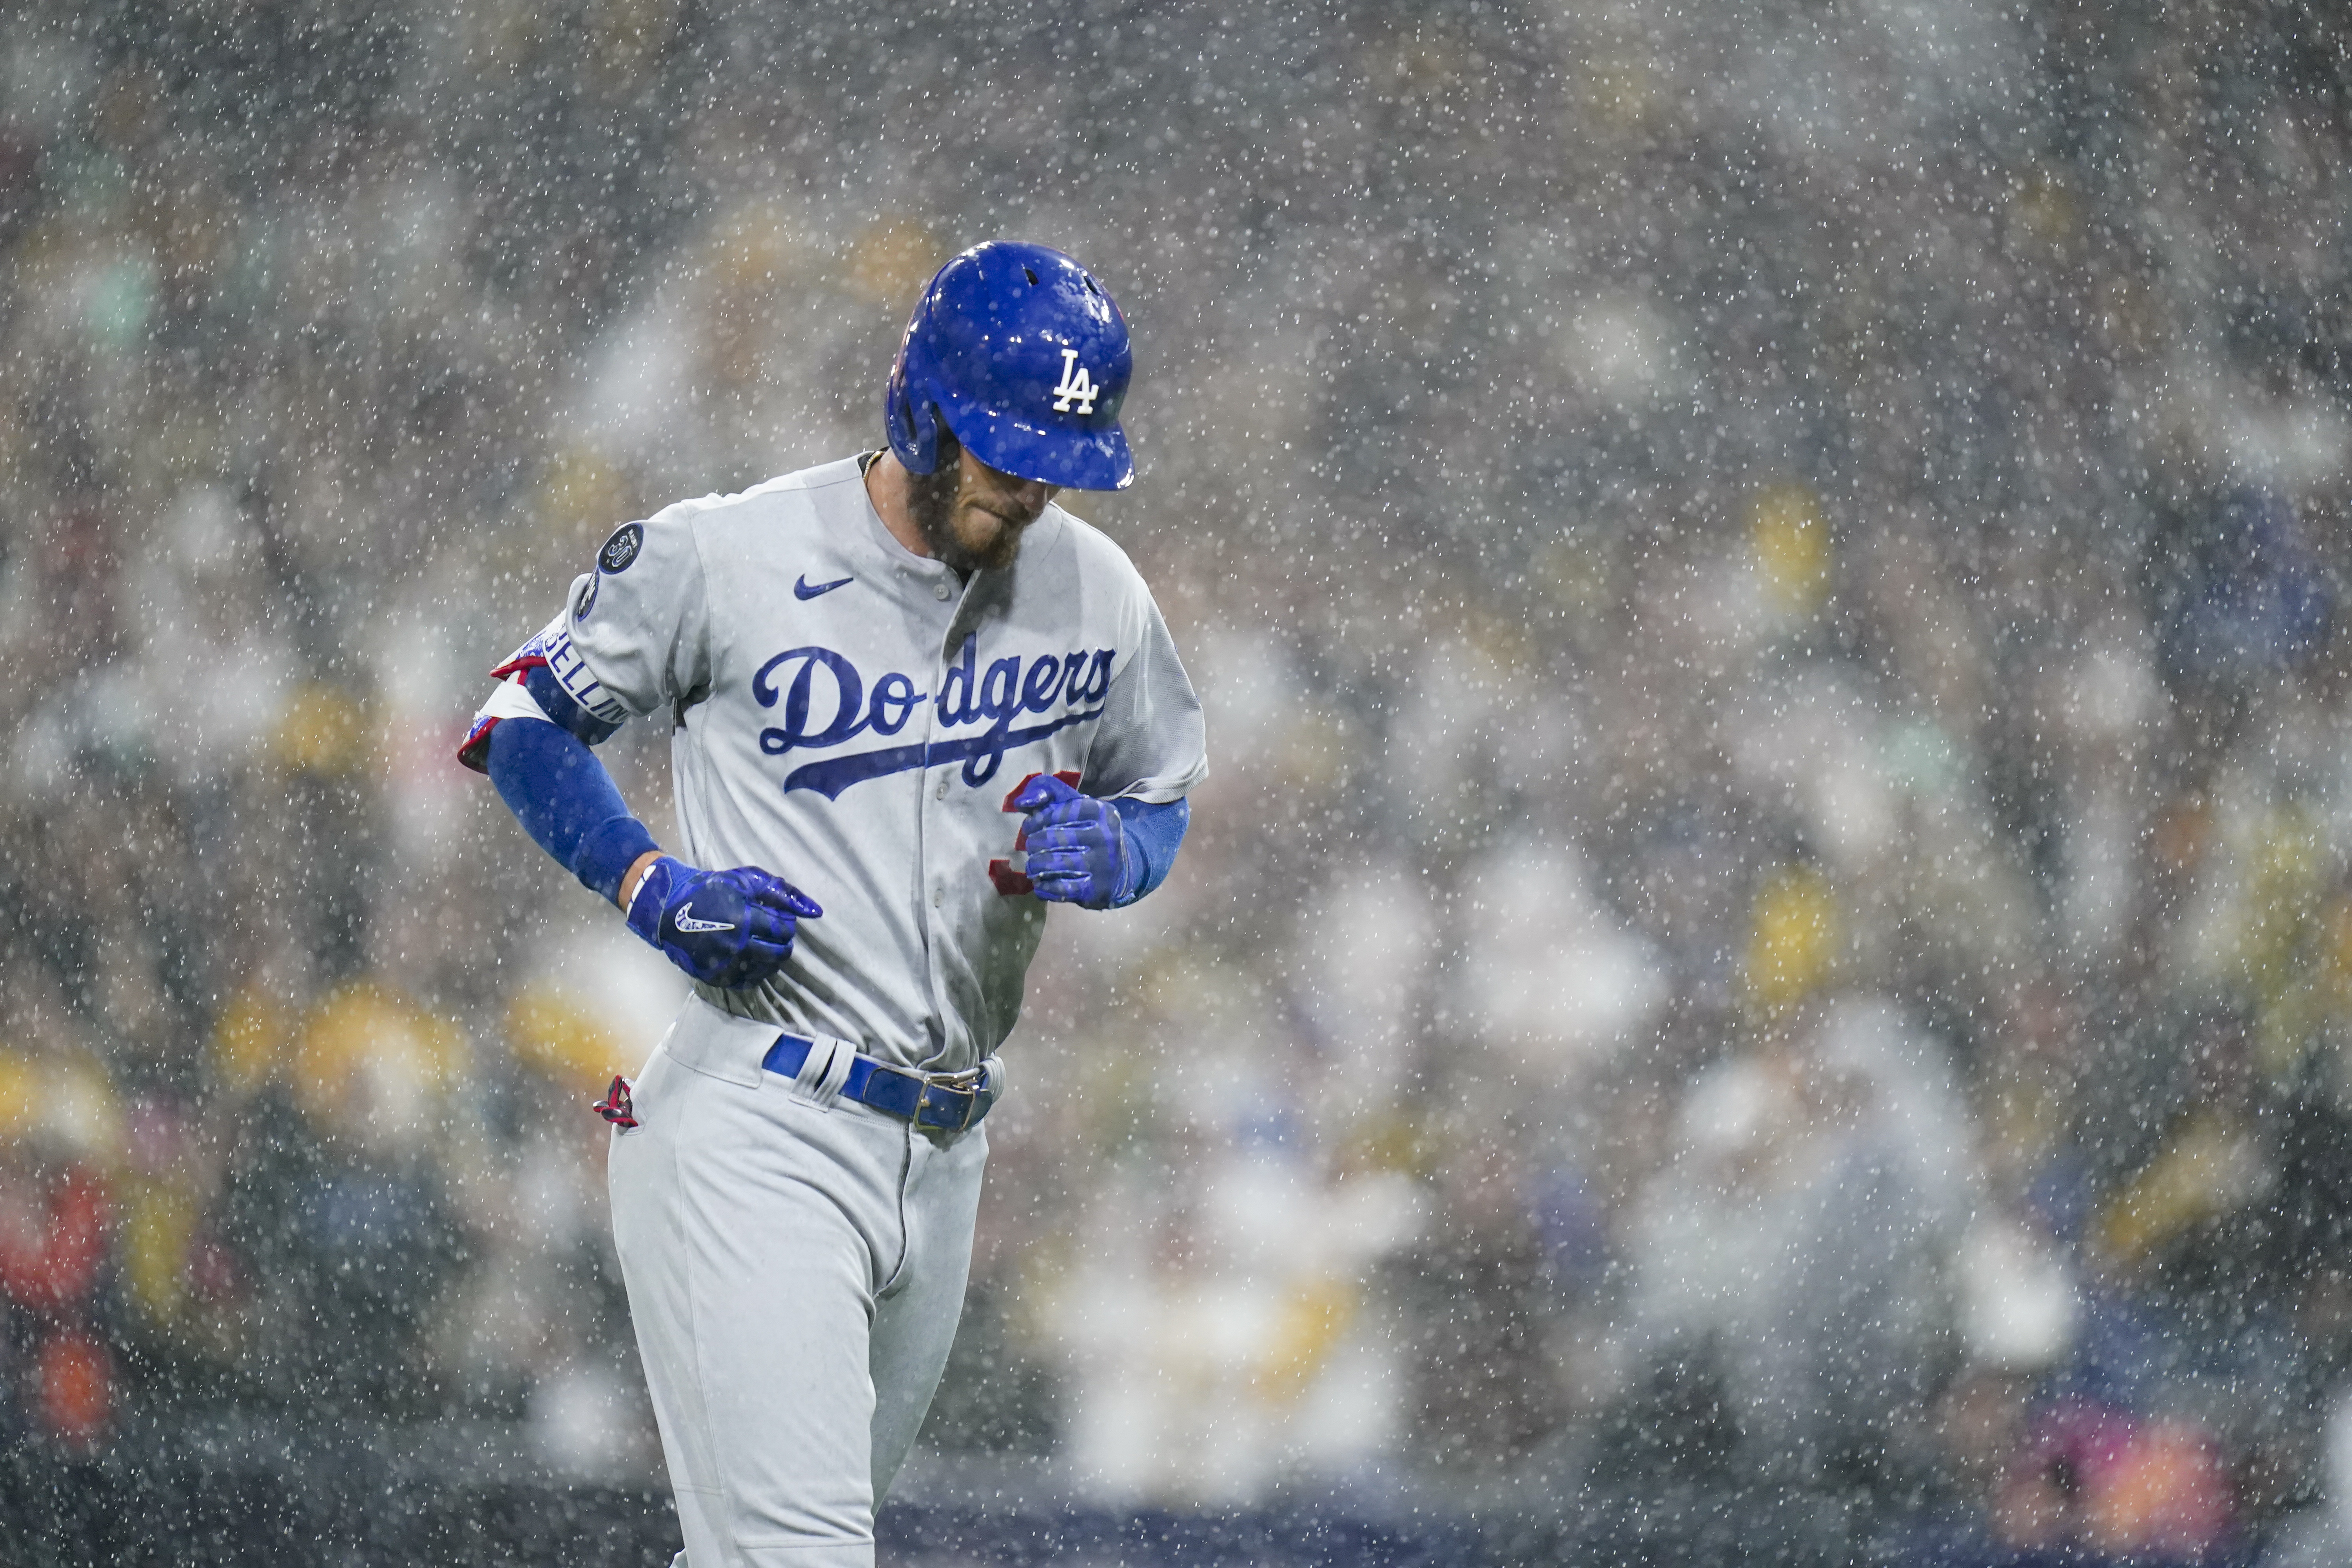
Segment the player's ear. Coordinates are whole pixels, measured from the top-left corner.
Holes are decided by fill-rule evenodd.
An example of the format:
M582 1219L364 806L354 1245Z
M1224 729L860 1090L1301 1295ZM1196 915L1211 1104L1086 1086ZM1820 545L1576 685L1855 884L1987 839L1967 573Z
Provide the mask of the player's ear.
M952 471L960 466L963 448L939 408L934 404L929 410L935 434L933 473L938 474Z

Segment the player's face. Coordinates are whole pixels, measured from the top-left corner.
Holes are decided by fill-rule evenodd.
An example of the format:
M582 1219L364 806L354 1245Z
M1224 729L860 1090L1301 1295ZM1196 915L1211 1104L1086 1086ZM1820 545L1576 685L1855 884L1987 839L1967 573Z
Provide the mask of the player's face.
M1005 569L1015 560L1023 534L1055 497L1060 488L1009 476L981 462L968 450L959 447L954 468L942 465L936 474L917 479L910 498L910 510L934 555L960 572Z

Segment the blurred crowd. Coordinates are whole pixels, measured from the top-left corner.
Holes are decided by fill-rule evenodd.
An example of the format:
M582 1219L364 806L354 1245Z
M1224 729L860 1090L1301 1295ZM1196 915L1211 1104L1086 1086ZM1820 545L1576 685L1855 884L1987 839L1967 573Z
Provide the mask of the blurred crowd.
M299 1422L506 1419L567 1474L634 1478L657 1468L604 1226L597 1089L643 1059L680 989L452 760L488 667L537 626L616 521L878 443L878 388L908 301L950 250L1003 233L1070 248L1115 286L1137 336L1134 491L1069 499L1143 566L1207 701L1213 769L1172 880L1129 912L1055 915L1014 1042L965 1329L926 1443L935 1456L1027 1456L1090 1497L1223 1509L1284 1497L1506 1499L1700 1486L1861 1496L1912 1522L1924 1552L2352 1553L2352 680L2344 479L2352 440L2352 83L2326 23L2265 5L1785 4L1307 5L1279 14L1053 5L932 17L685 0L35 4L0 29L0 1432L74 1454L221 1410ZM664 738L639 724L605 749L640 815L667 822Z

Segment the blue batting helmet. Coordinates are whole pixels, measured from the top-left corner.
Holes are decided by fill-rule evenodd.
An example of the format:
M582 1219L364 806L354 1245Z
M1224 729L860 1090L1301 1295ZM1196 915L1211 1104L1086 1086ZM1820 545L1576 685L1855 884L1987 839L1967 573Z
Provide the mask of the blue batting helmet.
M938 465L940 422L983 463L1018 478L1080 489L1119 489L1132 483L1133 465L1118 416L1132 368L1126 322L1105 289L1070 257L1043 246L992 240L953 257L930 281L909 320L886 389L886 425L892 449L910 472L929 474Z

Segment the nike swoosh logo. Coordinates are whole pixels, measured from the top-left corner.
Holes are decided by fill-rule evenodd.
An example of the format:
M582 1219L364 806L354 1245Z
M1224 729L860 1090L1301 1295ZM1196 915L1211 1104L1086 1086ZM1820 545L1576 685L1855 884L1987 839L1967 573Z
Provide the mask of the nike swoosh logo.
M796 580L793 589L796 598L804 601L815 598L855 581L854 575L835 581L814 585L808 584L803 574Z
M692 917L690 902L678 910L674 920L675 929L683 933L695 933L730 931L736 929L734 923L711 921Z

